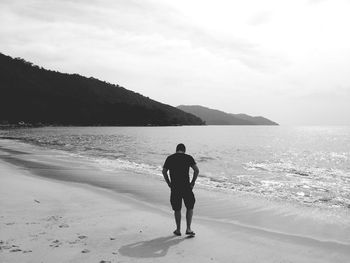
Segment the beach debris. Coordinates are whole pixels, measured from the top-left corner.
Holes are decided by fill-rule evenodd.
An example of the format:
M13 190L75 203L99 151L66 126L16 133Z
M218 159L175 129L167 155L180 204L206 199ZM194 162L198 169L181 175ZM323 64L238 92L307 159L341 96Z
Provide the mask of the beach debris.
M35 199L33 200L37 203L40 203L40 201Z
M80 252L82 253L89 253L91 251L87 249L85 249Z
M117 255L119 253L115 252L112 252L113 255Z
M64 224L59 225L59 228L68 228L69 226L69 225L64 223Z
M24 250L23 253L31 253L33 251L31 250Z
M117 238L111 237L110 236L110 240L115 240Z
M108 261L102 260L98 263L111 263L111 261Z
M7 222L9 223L5 223L5 225L14 225L16 223L14 222Z
M84 235L81 235L77 237L80 239L84 239L88 238L88 237Z

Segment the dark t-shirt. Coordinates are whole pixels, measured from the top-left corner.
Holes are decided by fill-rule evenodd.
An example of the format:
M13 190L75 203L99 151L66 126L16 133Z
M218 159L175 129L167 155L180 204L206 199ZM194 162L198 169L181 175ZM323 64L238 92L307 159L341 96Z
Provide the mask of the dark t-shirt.
M177 188L181 188L189 186L190 183L189 178L189 168L196 163L192 156L182 153L176 153L167 157L163 167L169 170L170 172L170 176L172 187Z

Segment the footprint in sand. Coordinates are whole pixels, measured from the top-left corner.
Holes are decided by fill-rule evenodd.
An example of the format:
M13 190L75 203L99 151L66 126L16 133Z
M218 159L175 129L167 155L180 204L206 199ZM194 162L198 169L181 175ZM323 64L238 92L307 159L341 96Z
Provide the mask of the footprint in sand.
M50 216L44 219L47 221L57 221L63 218L61 217L63 216L59 216L55 215L54 216Z
M80 243L84 240L88 238L88 236L77 234L78 235L78 239L77 239L73 241L69 241L68 243L72 245L79 243ZM86 245L86 243L83 244Z
M15 249L11 249L10 252L18 252L22 251L22 250L18 248L13 248Z
M72 245L72 244L76 244L80 241L78 238L77 240L67 242Z
M5 245L5 246L0 247L3 249L11 249L13 247L9 245Z
M55 240L51 242L53 243L50 245L50 246L55 248L60 246L61 244L62 246L62 242L58 241L60 240Z
M5 242L1 240L0 243L0 251L4 249L5 250L9 250L10 248L10 252L16 252L23 251L18 247L20 246L14 245L10 245L8 241Z
M12 247L12 245L9 245L8 241L4 242L6 241L1 240L0 243L0 250L5 249L11 249Z

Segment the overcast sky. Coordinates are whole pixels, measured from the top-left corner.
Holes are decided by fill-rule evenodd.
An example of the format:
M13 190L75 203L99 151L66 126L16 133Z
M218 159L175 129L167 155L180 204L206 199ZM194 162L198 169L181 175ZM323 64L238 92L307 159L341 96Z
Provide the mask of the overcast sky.
M175 107L180 104L201 105L233 113L242 113L265 116L284 125L350 125L350 0L215 0L211 1L199 0L0 0L0 52L15 57L21 57L45 68L95 77L121 86Z

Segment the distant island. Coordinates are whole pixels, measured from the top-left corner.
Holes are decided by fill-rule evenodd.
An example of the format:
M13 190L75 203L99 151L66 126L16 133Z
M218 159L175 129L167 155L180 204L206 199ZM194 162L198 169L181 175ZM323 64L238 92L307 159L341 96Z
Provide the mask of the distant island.
M181 105L177 107L177 108L194 115L200 118L205 121L207 125L279 125L279 124L268 119L260 116L254 117L244 114L234 114L228 113L214 109L212 109L197 105Z
M105 126L136 126L159 125L163 126L174 125L201 125L205 124L200 118L176 108L156 101L142 95L126 89L118 85L111 84L91 77L89 78L76 74L66 74L45 69L28 62L21 58L13 58L0 53L0 125L15 124L59 125L92 126L100 125Z

